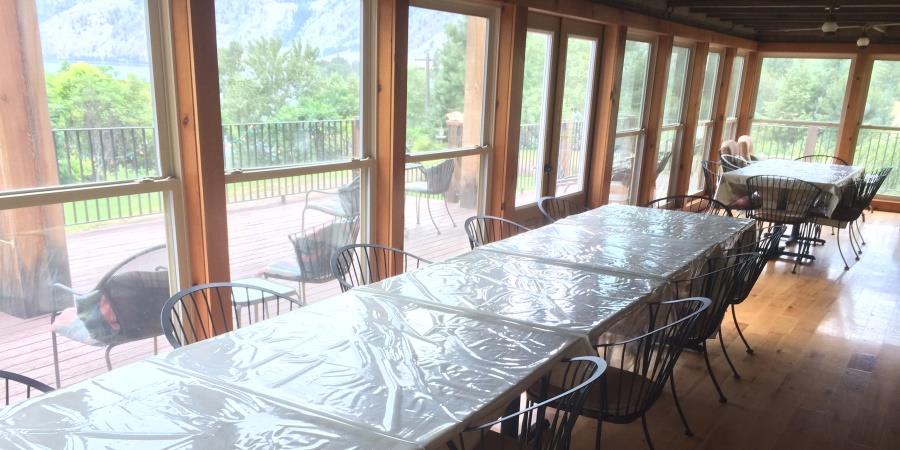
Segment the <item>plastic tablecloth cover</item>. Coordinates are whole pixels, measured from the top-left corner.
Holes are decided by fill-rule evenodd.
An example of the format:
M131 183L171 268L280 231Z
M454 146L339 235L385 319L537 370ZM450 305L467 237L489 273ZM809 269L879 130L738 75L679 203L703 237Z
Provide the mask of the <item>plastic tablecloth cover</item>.
M638 302L661 299L669 294L670 287L664 280L582 270L564 266L548 264L532 258L488 252L471 252L455 258L387 279L363 289L373 289L422 301L475 310L513 320L564 330L593 338L602 333L621 314Z
M464 312L392 298L372 292L353 290L324 302L176 350L163 358L166 364L241 390L258 392L332 417L425 447L444 444L479 414L501 408L563 356L589 351L578 337L478 315L475 311Z
M842 189L854 179L862 176L865 169L861 166L849 166L786 160L764 160L749 165L740 169L725 173L716 194L716 199L728 205L742 196L747 195L746 180L752 176L763 175L773 175L797 178L815 185L829 194L827 213L832 213L839 203Z
M258 449L283 448L312 449L364 449L375 448L398 449L415 448L411 444L374 433L370 430L329 419L314 412L299 410L279 400L218 384L146 360L116 370L65 389L46 394L0 411L0 448L48 449L105 448L135 449L148 448L191 448L214 449L235 448Z

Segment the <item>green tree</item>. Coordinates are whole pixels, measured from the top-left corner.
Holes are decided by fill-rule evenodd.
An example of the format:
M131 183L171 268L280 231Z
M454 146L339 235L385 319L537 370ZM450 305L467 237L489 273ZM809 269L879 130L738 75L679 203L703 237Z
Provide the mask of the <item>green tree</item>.
M57 73L47 74L46 81L50 120L53 128L96 128L130 126L146 126L153 123L152 112L151 92L149 83L130 75L123 79L116 79L112 68L81 63L69 64L65 63Z
M443 30L447 38L435 54L435 62L433 68L434 85L430 115L429 119L435 126L442 127L444 116L451 112L463 110L466 69L465 65L466 55L466 21L446 23Z

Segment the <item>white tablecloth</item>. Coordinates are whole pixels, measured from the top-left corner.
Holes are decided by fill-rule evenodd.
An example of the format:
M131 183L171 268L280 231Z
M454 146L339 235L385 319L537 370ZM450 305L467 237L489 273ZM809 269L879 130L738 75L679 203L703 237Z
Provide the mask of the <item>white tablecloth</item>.
M826 211L830 215L839 203L843 188L853 180L862 176L864 168L860 166L849 166L786 160L764 160L724 174L716 193L716 199L728 205L747 194L746 180L752 176L765 175L772 175L796 178L813 184L826 193Z

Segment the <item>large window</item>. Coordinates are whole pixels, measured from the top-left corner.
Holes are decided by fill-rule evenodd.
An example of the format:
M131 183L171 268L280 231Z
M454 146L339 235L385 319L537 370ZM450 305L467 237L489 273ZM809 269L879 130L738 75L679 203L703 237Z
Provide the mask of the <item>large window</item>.
M528 30L526 39L525 58L518 153L518 165L515 204L516 207L535 203L543 194L543 170L545 154L547 147L547 129L551 76L552 46L555 42L553 33L541 30Z
M900 134L900 60L875 60L863 120L859 132L853 163L864 166L869 172L886 167L893 167L894 171L881 188L880 194L891 196L900 196Z
M703 180L701 168L701 161L708 158L712 143L713 114L719 80L721 53L711 51L708 55L705 71L699 112L692 161L690 184L690 191L697 191L703 188Z
M657 157L655 191L652 198L663 197L672 193L671 180L672 169L677 161L680 150L680 144L684 126L683 119L686 83L689 72L691 49L687 47L675 46L672 50L668 72L666 92L663 108L663 117L659 140L659 151Z
M493 100L493 80L490 76L494 62L493 8L482 8L463 4L426 2L429 7L409 6L407 105L407 157L405 185L396 187L405 189L405 250L430 260L438 260L467 251L469 246L462 224L466 218L484 211L486 156L489 152L491 113L494 108L486 108Z
M733 62L730 81L728 89L725 123L723 135L724 139L736 139L738 112L743 76L745 57L740 55L736 55Z
M836 150L838 129L849 75L850 59L825 59L764 57L762 65L757 99L751 133L755 152L771 157L791 159L807 154L833 154Z
M171 96L165 91L168 62L154 59L165 34L166 8L156 2L24 2L15 2L16 14L0 17L0 29L11 30L0 43L4 56L0 108L0 329L5 330L0 350L4 370L23 373L51 385L68 385L107 371L103 347L120 339L128 342L111 351L113 368L154 354L154 340L146 338L159 334L160 307L177 285L174 214L180 193L174 167L174 140L168 128Z
M226 190L231 280L252 283L280 283L309 303L340 292L331 274L330 257L337 248L363 239L366 228L365 215L368 157L366 111L365 39L367 29L371 28L363 0L339 2L326 8L322 2L307 0L284 3L278 20L273 22L258 5L232 0L216 0L216 22L226 175Z
M637 187L641 153L645 134L645 104L648 82L651 51L651 43L635 40L627 40L625 48L624 62L620 92L620 100L616 128L616 134L609 199L610 203L633 203L636 199L636 190L632 188Z

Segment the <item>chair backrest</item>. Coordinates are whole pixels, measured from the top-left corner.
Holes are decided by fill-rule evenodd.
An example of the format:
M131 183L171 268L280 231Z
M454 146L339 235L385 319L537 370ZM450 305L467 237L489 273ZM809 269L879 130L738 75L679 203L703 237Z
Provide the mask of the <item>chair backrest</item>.
M294 248L300 273L300 282L322 283L334 279L331 264L332 257L340 248L356 242L360 227L360 216L346 218L338 218L328 223L314 227L310 230L292 234L288 236Z
M753 149L752 138L748 135L741 135L737 140L741 155L745 157L745 159L749 159L753 157Z
M749 162L737 155L725 154L720 154L720 162L723 172L728 172L742 168L747 166Z
M805 181L790 177L766 175L749 177L746 181L747 191L750 195L750 207L748 211L748 217L761 221L777 224L799 224L807 221L811 209L816 206L822 196L822 190L814 185Z
M832 155L822 154L814 154L812 155L806 155L796 158L795 157L795 161L799 161L817 163L839 165L849 165L847 161L841 158Z
M705 196L712 198L714 197L721 178L722 168L720 163L716 161L704 160L701 163L704 176L704 192Z
M894 168L888 167L879 170L872 174L870 174L863 178L861 183L857 184L853 201L853 207L862 210L868 208L882 186L891 173Z
M551 223L568 216L581 213L587 211L587 208L570 200L557 197L546 196L539 199L538 203L538 207L543 216Z
M596 387L607 366L606 362L596 356L580 356L566 360L555 369L553 373L544 376L539 384L541 390L536 399L529 396L525 409L493 421L469 428L460 433L458 443L451 441L447 443L448 448L465 450L468 439L478 437L480 442L487 442L486 435L492 427L508 421L518 424L519 430L515 438L518 449L545 450L562 450L570 448L572 431L590 390ZM551 380L559 384L559 387L551 387Z
M644 303L616 323L608 332L601 336L595 346L599 354L608 364L607 376L597 385L602 389L601 396L600 414L604 419L624 423L642 416L660 396L697 321L712 302L705 298L687 298L679 300ZM637 337L621 337L638 335Z
M360 209L360 176L355 176L351 182L337 189L337 194L343 210L350 216L358 216Z
M664 171L668 168L668 164L673 154L673 151L669 150L663 154L662 158L658 159L657 167L655 175L658 177Z
M402 272L421 267L430 263L430 261L399 249L373 244L351 244L341 248L333 255L331 263L333 275L337 280L343 292L358 286L366 285L380 281L392 275L390 269L392 264L399 264Z
M131 256L117 265L105 275L98 284L96 289L108 303L118 324L118 331L115 336L115 340L120 341L137 340L161 335L162 331L157 320L163 305L170 296L168 264L168 253L165 245L157 245L143 250Z
M712 301L708 309L699 317L689 337L688 344L693 345L701 344L716 332L728 307L732 304L736 293L744 289L743 284L748 278L748 271L752 269L758 255L754 253L743 253L707 259L700 274L686 279L671 281L676 297L682 298L689 297L703 297Z
M196 342L297 309L302 306L298 299L284 296L271 290L251 285L226 282L199 285L183 290L171 297L164 305L160 318L161 325L168 342L175 348ZM225 305L226 301L231 303L229 309Z
M454 159L448 159L433 167L422 169L427 187L428 193L437 194L446 192L450 187L455 169L455 163Z
M4 406L10 405L13 399L26 399L31 398L33 390L43 393L47 393L54 390L52 387L26 376L11 372L0 370L0 378L3 382L4 387L5 401Z
M732 212L726 205L714 199L702 196L696 196L682 195L680 196L671 196L653 200L644 206L646 207L659 209L676 210L695 213L699 213L732 217Z
M753 253L757 255L752 262L752 267L745 272L745 278L739 288L735 289L733 304L738 304L744 301L749 295L759 277L765 268L768 261L778 255L780 246L780 242L787 228L785 225L772 225L774 226L758 228L756 236L756 240L752 242L735 246L726 252L727 255L735 255Z
M472 249L476 247L480 246L504 239L530 230L529 228L506 219L492 216L474 216L469 218L465 221L464 226L466 232Z

